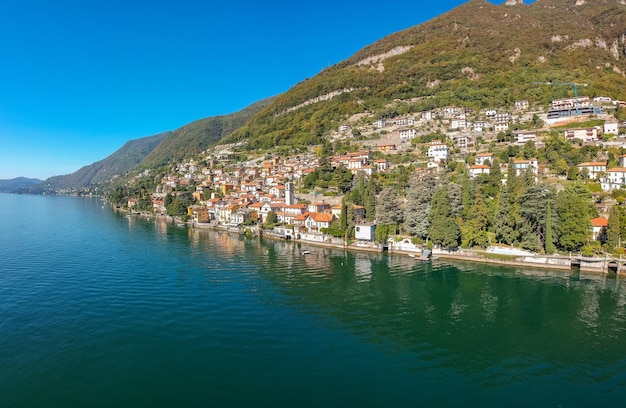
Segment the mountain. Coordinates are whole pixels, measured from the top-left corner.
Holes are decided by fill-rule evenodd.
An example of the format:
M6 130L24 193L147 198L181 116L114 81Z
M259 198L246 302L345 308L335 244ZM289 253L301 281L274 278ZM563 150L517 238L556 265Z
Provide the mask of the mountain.
M473 0L423 24L390 35L356 53L350 58L324 70L314 77L298 84L273 100L270 104L223 142L247 141L249 149L267 149L281 145L300 147L323 142L325 134L358 113L369 113L382 118L453 105L475 108L512 106L515 100L527 99L532 103L546 103L555 98L573 96L573 87L537 84L548 82L572 82L589 84L578 89L586 96L608 96L626 101L626 0L538 0L530 4L509 0L505 4L495 5L483 0Z
M54 191L79 189L108 181L115 176L122 176L132 170L152 168L161 166L173 161L198 154L208 147L234 131L270 102L272 97L253 104L236 113L206 118L193 122L178 129L130 141L126 143L118 150L104 159L82 168L71 174L52 177L38 185L23 186L22 192L39 193Z
M140 148L134 156L120 151L71 175L49 179L45 184L57 188L86 186L129 171L160 167L198 154L212 145L245 141L247 149L305 148L325 141L328 133L357 114L366 113L371 118L386 118L452 105L477 109L511 107L516 100L527 99L532 104L547 104L551 99L573 96L573 86L555 85L559 83L588 84L579 88L581 96L606 96L626 101L626 0L537 0L530 5L514 0L498 6L484 0L471 0L466 3L430 21L390 35L364 48L349 58L296 85L284 94L261 101L237 113L198 120L176 130L155 136L163 138L152 148ZM135 158L116 166L118 155Z
M117 175L122 175L138 166L151 151L169 136L171 132L165 132L160 134L129 141L125 143L122 147L115 152L104 159L82 168L71 174L51 177L39 186L34 186L29 190L36 192L41 189L46 191L64 189L77 189L104 182Z
M248 120L268 105L274 98L267 98L251 105L235 113L197 120L172 132L147 155L140 165L140 169L159 167L172 161L176 162L184 158L196 155L213 145L239 128Z
M29 187L43 182L41 181L43 180L30 178L19 177L14 179L4 180L0 180L0 192L10 193L15 192L23 188Z

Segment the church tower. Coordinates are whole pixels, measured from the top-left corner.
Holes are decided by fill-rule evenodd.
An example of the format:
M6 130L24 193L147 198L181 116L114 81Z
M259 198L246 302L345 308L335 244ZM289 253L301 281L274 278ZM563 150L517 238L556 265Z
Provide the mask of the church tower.
M285 204L287 205L291 205L295 204L294 187L293 183L292 182L288 182L286 183L285 184Z

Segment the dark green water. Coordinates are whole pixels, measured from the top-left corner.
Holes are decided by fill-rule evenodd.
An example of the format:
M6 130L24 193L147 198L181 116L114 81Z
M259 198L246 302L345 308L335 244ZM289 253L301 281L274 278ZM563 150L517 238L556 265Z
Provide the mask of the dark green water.
M0 195L0 346L0 407L273 406L623 406L626 395L626 286L620 278L445 262L424 265L407 257L352 253L284 242L250 240L223 233L182 228L158 221L124 217L113 212L96 199Z

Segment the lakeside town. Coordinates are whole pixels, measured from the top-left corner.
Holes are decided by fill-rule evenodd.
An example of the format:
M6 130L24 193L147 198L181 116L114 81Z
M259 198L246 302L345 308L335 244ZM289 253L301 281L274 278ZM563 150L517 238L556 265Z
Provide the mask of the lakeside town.
M520 259L553 267L571 267L573 256L622 258L621 236L626 239L626 212L622 204L626 201L626 123L622 120L626 104L607 97L577 97L554 100L549 107L534 106L527 100L516 101L509 109L487 109L479 111L453 106L413 114L382 117L366 113L353 116L328 136L329 143L286 154L243 152L244 143L216 146L201 155L171 166L170 171L157 176L147 169L108 198L131 212L144 212L175 217L176 221L196 227L223 228L244 233L359 249L420 254L424 252L464 258L480 252L483 260L512 262ZM156 180L154 191L132 194L147 180Z

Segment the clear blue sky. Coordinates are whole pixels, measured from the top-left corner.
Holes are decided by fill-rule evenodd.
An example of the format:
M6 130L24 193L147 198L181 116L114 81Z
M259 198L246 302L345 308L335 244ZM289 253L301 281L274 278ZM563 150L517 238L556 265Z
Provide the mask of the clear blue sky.
M461 4L462 0L418 1L413 0L357 1L318 0L314 2L233 0L192 1L72 0L2 0L0 6L0 180L21 176L45 179L50 176L71 173L112 153L129 140L175 129L200 118L235 112L261 99L284 92L297 83L349 57L362 48L389 34L426 21Z

